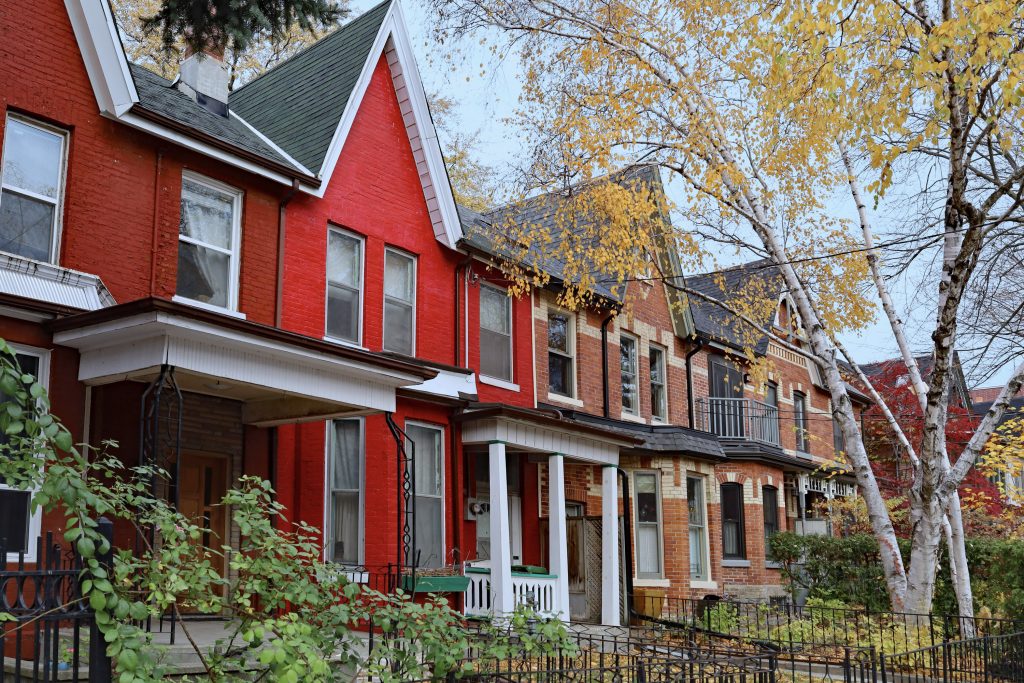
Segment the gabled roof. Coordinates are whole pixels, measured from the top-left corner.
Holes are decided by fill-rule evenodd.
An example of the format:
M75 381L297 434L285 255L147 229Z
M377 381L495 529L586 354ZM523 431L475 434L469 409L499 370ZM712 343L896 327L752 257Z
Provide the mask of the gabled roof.
M759 281L758 287L765 296L777 301L782 294L783 280L777 268L766 260L758 260L718 272L685 277L685 286L715 299L728 303L730 295L741 292L753 279ZM697 333L709 339L737 349L744 348L754 340L754 352L762 356L767 352L769 337L759 333L732 313L718 305L695 296L690 296L690 308ZM763 328L771 328L776 313L773 309L767 314L766 319L757 321Z
M534 197L520 203L497 207L482 214L459 206L460 217L466 237L463 244L489 254L501 257L509 257L509 253L503 253L492 239L493 231L508 222L526 226L533 226L550 233L556 242L560 238L554 233L571 231L575 225L583 225L590 229L594 227L593 218L582 216L571 226L562 225L557 214L568 196L562 192L551 192ZM661 213L660 217L669 233L671 227L664 197L665 193L657 166L644 165L627 168L609 177L612 181L633 186L638 182L649 189ZM556 254L534 251L526 257L530 267L547 273L557 285L565 281L567 263ZM666 286L675 333L681 337L692 333L692 323L685 301L686 297L674 288ZM597 281L592 286L592 293L615 305L622 304L626 288L607 281ZM662 271L671 274L669 279L676 280L682 274L677 254L664 248L659 255Z
M230 94L229 106L303 165L317 174L321 171L336 131L357 84L391 4L391 0L385 1L341 27L303 51L288 59Z
M268 162L286 168L291 172L311 175L263 139L237 116L224 117L214 113L200 105L176 87L175 83L166 79L138 64L130 64L129 68L135 84L139 100L133 109L142 109L193 130L197 133L208 136Z

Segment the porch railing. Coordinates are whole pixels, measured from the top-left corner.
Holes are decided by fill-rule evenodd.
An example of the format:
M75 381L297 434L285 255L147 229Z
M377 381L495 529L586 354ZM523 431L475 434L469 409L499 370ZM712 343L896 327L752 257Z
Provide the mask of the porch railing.
M756 400L744 398L724 398L704 397L696 399L695 404L698 429L726 438L753 441L779 446L780 438L778 408Z
M512 572L512 591L516 607L521 605L532 607L534 611L543 616L553 616L559 613L557 602L556 576L548 574L536 574L517 572ZM491 614L491 588L490 569L482 567L471 567L466 569L466 574L470 580L465 595L465 615L470 616L487 616Z

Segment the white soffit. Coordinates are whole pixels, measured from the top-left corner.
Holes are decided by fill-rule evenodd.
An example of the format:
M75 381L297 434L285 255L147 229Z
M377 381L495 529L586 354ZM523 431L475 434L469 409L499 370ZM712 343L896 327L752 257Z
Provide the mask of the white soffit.
M154 368L167 364L175 367L179 373L191 374L260 391L250 399L280 395L333 403L347 410L390 411L395 410L395 389L421 382L420 377L245 332L170 313L155 311L90 326L57 332L53 342L80 350L79 381L94 385L150 376Z
M7 254L0 254L0 292L22 298L85 311L91 311L114 305L115 301L98 276L64 268L51 264Z

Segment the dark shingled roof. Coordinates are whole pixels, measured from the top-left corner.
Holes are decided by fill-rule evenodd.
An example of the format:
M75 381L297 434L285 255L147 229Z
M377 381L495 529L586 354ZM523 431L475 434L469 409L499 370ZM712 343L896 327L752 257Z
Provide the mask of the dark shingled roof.
M724 270L720 273L704 274L685 277L685 284L689 288L721 301L728 302L730 294L740 292L752 279L757 278L763 282L763 293L777 300L783 289L782 278L776 267L764 259ZM714 340L738 348L746 346L757 332L733 314L718 305L691 295L689 299L691 312L697 333ZM759 335L753 350L760 355L766 353L769 341L766 335ZM758 322L767 329L772 323L773 309L767 319Z
M1000 419L997 426L1001 425L1010 420L1024 418L1024 396L1018 396L1010 400L1009 404ZM983 417L991 407L995 400L991 401L973 403L973 412L980 417Z
M130 69L139 97L139 102L137 106L217 139L224 143L272 162L301 172L292 162L269 145L249 128L235 117L224 117L210 111L197 103L166 79L140 65L130 63Z
M712 460L722 460L726 458L716 436L710 433L673 425L646 425L592 415L582 412L561 409L553 405L541 404L544 408L557 410L566 417L577 422L593 424L643 441L631 450L644 451L650 454L683 455Z
M303 51L288 59L232 93L229 99L230 107L313 173L319 175L331 142L392 0L386 0Z
M499 256L509 256L498 251L491 237L494 226L510 221L520 225L533 226L550 232L553 239L557 241L556 231L570 229L556 224L557 213L566 196L560 192L553 192L534 197L517 204L498 207L482 214L459 206L460 217L466 236L465 243L487 253ZM532 253L526 257L530 266L547 273L556 281L564 281L566 262L553 254ZM662 192L657 168L652 166L635 166L611 176L618 182L632 182L639 181L658 188L654 191ZM614 283L598 281L591 288L599 297L615 302L622 303L625 288ZM578 219L575 224L583 224Z

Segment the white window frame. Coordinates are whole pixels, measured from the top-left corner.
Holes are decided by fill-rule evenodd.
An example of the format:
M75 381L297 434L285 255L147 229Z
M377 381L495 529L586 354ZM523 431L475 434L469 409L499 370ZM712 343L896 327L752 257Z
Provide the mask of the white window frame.
M16 343L8 343L12 350L17 354L34 356L39 359L39 371L36 379L49 391L50 358L50 350ZM27 562L34 562L37 554L37 540L41 533L41 519L42 511L39 507L33 512L30 507L28 526L28 535L25 557ZM18 552L7 552L6 557L7 562L16 562L18 558ZM23 491L1 483L0 490ZM37 488L26 491L32 496L39 490Z
M366 241L364 236L330 223L328 224L327 239L329 243L331 231L356 240L359 245L359 270L357 316L357 333L355 341L332 336L328 332L329 292L332 282L327 273L327 259L329 259L329 245L325 242L325 259L324 339L331 342L349 346L361 347L363 342L364 320L365 272ZM347 287L349 285L341 284L340 286Z
M440 494L436 496L440 501L440 514L441 528L440 532L441 546L440 550L441 566L446 566L447 562L446 509L446 457L446 428L442 425L424 421L407 419L405 423L406 433L409 426L437 431L440 435L439 471L440 477ZM414 489L413 496L436 497L432 495L417 493ZM414 547L411 552L416 552Z
M648 346L648 361L652 352L656 352L660 354L660 369L663 380L660 385L662 388L662 394L661 409L663 414L659 416L655 413L656 407L653 401L653 391L652 393L651 418L653 422L667 423L669 414L668 397L668 374L667 349L663 346L651 342ZM653 373L649 373L649 384L652 388L655 383L653 379Z
M382 277L382 312L381 325L383 334L386 328L387 303L390 297L386 294L386 288L383 280L386 276L386 266L388 254L391 253L410 260L412 264L412 300L410 304L412 309L411 324L411 347L410 356L415 357L417 352L417 337L416 333L417 321L417 304L418 298L417 294L418 278L418 259L416 255L395 247L386 246L384 252L384 269ZM404 305L408 302L395 299ZM382 339L382 347L384 351L384 340ZM389 351L395 353L402 353L400 352Z
M244 191L240 189L189 170L183 170L181 188L183 193L186 180L232 196L232 224L231 249L227 250L219 246L208 244L187 236L181 235L179 230L177 245L179 249L181 241L228 255L229 259L228 305L224 307L196 300L177 293L177 275L176 277L174 301L209 310L234 314L238 312L240 282L240 267L241 257L240 242Z
M50 242L49 263L58 264L62 234L63 212L66 185L69 131L44 123L32 118L12 112L7 112L4 131L3 147L0 151L0 191L4 189L17 194L54 205L54 220ZM5 166L5 154L7 149L6 138L11 120L60 137L62 146L61 151L58 196L56 202L51 198L7 184L4 180L3 173Z
M664 520L662 500L662 493L661 472L657 470L634 470L632 474L633 501L634 545L637 554L635 578L642 580L661 579L665 577L665 563ZM641 523L639 519L639 508L637 494L637 476L653 476L655 483L655 494L657 510L658 561L660 570L656 574L648 572L641 572L639 568L640 561L639 554L639 532ZM650 525L650 522L643 522L644 525Z
M702 526L703 538L703 562L706 576L702 578L694 578L690 572L691 587L694 584L704 585L713 581L712 574L710 543L710 527L708 513L708 497L709 489L706 475L690 471L686 473L686 480L692 479L700 483L703 507L703 522ZM688 514L688 545L689 541L690 522ZM689 499L687 499L687 510L689 510Z
M503 295L507 302L507 315L509 344L508 345L509 369L510 367L509 377L505 378L497 377L484 373L481 360L481 377L485 377L502 382L510 383L515 381L515 365L512 300L508 295L508 290L493 284L485 282L481 282L481 293L485 288L490 289ZM480 319L479 324L480 330L484 329L482 321L482 315L479 314L479 300L478 302L478 316ZM482 353L482 344L480 352Z
M577 367L578 363L577 354L577 319L576 314L565 309L549 306L547 310L546 320L548 330L545 341L548 354L553 354L569 359L571 363L570 382L570 394L564 394L554 391L551 387L551 378L548 376L548 394L558 397L576 399L578 393L577 388ZM566 341L567 351L563 352L559 349L553 349L550 345L550 319L552 315L564 316L566 320Z
M332 504L333 489L332 485L333 479L331 468L333 463L332 452L335 437L333 426L335 421L354 421L358 423L359 427L360 460L359 465L359 507L358 534L358 564L362 565L365 561L365 506L366 484L366 437L365 420L361 417L353 418L339 418L326 421L326 439L324 477L324 488L325 492L324 507L324 538L323 557L325 562L330 561L329 544L333 535ZM342 562L338 565L345 566Z
M794 410L795 451L804 454L809 454L811 446L810 441L810 433L808 421L810 407L808 394L798 390L792 391Z
M632 369L635 380L634 381L636 388L636 404L632 410L627 409L623 402L621 410L624 415L640 416L641 410L640 371L639 373L640 341L639 337L631 333L623 331L620 334L620 361L619 363L621 379L621 353L622 341L626 339L631 340L634 346ZM624 397L625 393L620 378L620 398Z

